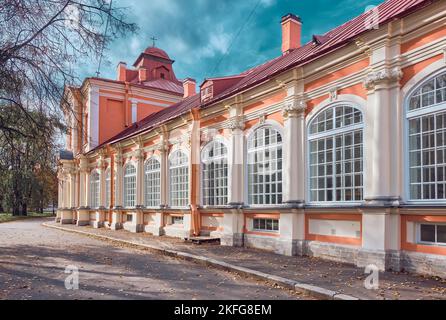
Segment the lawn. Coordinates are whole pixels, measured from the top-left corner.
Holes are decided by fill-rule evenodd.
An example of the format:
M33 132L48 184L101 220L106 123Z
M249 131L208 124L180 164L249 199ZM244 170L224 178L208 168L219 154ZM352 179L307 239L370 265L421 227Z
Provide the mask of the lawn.
M41 214L39 213L35 213L31 212L26 216L12 216L12 214L8 213L0 213L0 223L10 222L13 221L27 219L40 218L45 217L49 217L53 216L52 213L45 213Z

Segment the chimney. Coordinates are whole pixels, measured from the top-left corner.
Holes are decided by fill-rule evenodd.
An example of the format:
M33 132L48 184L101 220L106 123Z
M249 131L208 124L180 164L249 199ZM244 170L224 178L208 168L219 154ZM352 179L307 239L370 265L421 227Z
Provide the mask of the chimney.
M139 73L139 82L143 82L147 81L147 69L143 67L142 67L138 69Z
M291 13L282 17L281 21L282 29L282 53L284 54L288 53L292 50L299 48L301 45L301 35L302 23L301 18Z
M126 81L126 76L127 64L125 62L121 62L118 64L117 71L117 80L120 81Z
M183 80L184 96L183 98L186 98L192 96L196 94L196 80L191 78L186 78L187 79Z

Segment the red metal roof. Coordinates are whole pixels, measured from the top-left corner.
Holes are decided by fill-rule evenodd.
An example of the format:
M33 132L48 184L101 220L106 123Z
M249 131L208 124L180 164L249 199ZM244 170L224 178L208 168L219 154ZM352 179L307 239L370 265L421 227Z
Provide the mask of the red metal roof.
M143 83L144 86L156 89L164 90L170 92L172 92L183 95L184 91L183 85L179 82L176 82L164 79L156 79L158 80L148 81Z
M323 35L319 35L316 39L323 40L316 43L312 41L299 48L294 50L287 54L268 61L261 65L252 68L240 74L243 78L234 85L204 104L201 103L200 98L198 94L182 101L157 113L150 115L146 118L125 130L100 146L98 148L105 144L114 143L151 129L188 112L193 108L199 107L204 108L244 90L259 84L274 76L299 65L303 65L350 43L363 33L369 31L367 21L373 13L369 11L347 22ZM379 25L387 23L393 19L400 18L429 5L438 0L388 0L377 6L378 14L378 21Z
M244 90L250 87L263 82L271 77L289 69L312 61L353 41L361 34L369 31L368 26L370 25L368 21L373 13L371 10L318 37L322 37L324 41L319 45L313 42L310 42L299 48L285 55L270 61L259 67L254 69L242 80L235 85L205 104L204 107ZM431 4L437 0L388 0L377 6L378 18L378 24L381 25L386 23L393 19L402 17Z

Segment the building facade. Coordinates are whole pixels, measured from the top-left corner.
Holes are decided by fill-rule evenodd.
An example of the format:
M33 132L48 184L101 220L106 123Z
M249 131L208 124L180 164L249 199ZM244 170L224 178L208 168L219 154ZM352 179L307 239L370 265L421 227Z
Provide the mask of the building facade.
M62 153L59 172L60 186L57 221L63 224L72 223L185 238L201 235L220 237L222 245L256 247L287 255L307 255L364 266L375 264L381 269L403 270L446 277L446 2L431 0L388 0L377 7L323 35L314 35L312 42L302 45L300 39L304 26L297 16L290 14L282 18L282 55L272 60L237 75L207 79L201 84L196 95L194 79L176 80L172 67L173 61L161 49L149 48L140 56L131 71L122 62L118 67L118 80L87 79L81 88L66 88L66 101L67 119L73 128L67 135L67 151Z

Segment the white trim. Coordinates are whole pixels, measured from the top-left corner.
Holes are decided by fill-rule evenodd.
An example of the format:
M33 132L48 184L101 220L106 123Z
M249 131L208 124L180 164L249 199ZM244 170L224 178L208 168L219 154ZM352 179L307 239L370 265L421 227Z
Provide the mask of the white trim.
M161 174L162 176L162 165L161 158L157 155L153 155L149 157L143 162L143 181L142 185L143 189L143 205L148 208L158 208L161 204L162 183ZM146 186L147 188L146 181L146 166L151 160L157 161L159 164L159 169L157 170L151 170L150 173L155 173L158 171L160 176L159 179L159 202L158 206L146 206L147 202L146 195L147 197L146 190Z
M402 195L405 202L412 204L442 204L446 203L446 199L434 199L412 200L410 194L410 179L409 134L409 121L410 119L437 112L446 111L446 103L439 104L424 108L417 109L413 111L409 111L410 100L414 92L426 83L440 74L446 72L446 67L443 59L431 64L412 77L401 90L403 102L403 186Z
M221 135L216 135L213 139L202 145L200 152L200 168L199 172L200 186L200 203L204 206L211 208L216 207L220 205L204 205L204 190L203 177L204 179L203 172L204 170L203 165L205 161L203 154L207 149L209 145L215 142L221 143L226 149L226 156L221 157L221 159L226 158L226 162L228 167L228 176L226 177L227 181L227 193L226 197L228 202L229 200L229 157L230 151L229 144L225 138ZM226 204L220 206L224 206L228 205Z
M344 103L349 104L356 108L360 110L364 117L367 101L361 97L356 95L348 94L340 94L335 101L328 98L320 103L311 110L306 117L306 122L307 128L315 116L325 109L335 104L340 104Z
M137 189L137 165L138 164L133 161L128 161L123 165L122 170L122 203L124 208L134 208L136 205L136 199L138 190ZM133 167L135 171L135 191L134 195L135 199L134 198L135 205L130 207L125 205L126 203L126 191L125 182L126 174L126 170L129 165L133 166Z
M307 202L312 206L320 207L347 206L357 206L364 202L356 200L350 201L338 201L334 200L330 201L311 201L311 177L310 158L311 154L310 149L310 142L327 136L333 136L340 133L356 131L362 128L362 146L363 150L362 159L362 182L363 198L365 194L365 181L364 177L366 172L365 165L365 129L365 109L366 101L360 97L355 95L339 95L337 101L333 101L329 98L322 102L309 113L306 119L306 134L307 136L305 146L306 155L305 158L305 168L307 172L305 183L305 194ZM311 125L316 118L323 112L330 108L338 107L336 106L348 106L360 111L362 115L362 124L355 124L337 129L333 129L325 132L314 134L310 134ZM336 179L333 179L333 199L336 198L335 190ZM332 168L334 176L336 172L336 165ZM354 179L355 174L352 174L352 179ZM335 148L333 152L336 153Z
M402 96L405 102L405 109L408 105L407 104L408 98L419 86L422 83L429 78L434 76L435 73L441 73L441 69L446 68L445 61L441 59L429 65L414 75L404 86L401 90Z
M190 185L191 177L190 162L191 162L189 149L183 146L178 145L174 145L176 146L173 146L167 158L167 194L167 202L169 206L170 207L176 209L183 209L187 208L190 204L190 198L191 194ZM187 156L187 163L188 164L183 167L187 167L188 173L187 171L188 184L187 189L188 197L188 201L189 203L185 206L173 206L172 204L171 191L171 166L170 164L172 156L178 152L180 152Z
M280 123L274 120L266 120L262 123L259 123L250 128L245 134L244 155L244 203L251 207L262 206L275 206L279 205L283 203L283 197L284 193L283 188L283 182L284 178L283 165L284 153L283 155L284 147L284 129ZM280 193L282 197L282 201L275 204L254 204L250 203L249 198L249 161L248 157L249 149L249 143L252 136L257 130L264 128L265 127L271 127L279 133L281 137L280 147L282 151L282 170L281 168L282 177L280 182L282 186L282 190ZM254 152L267 149L271 146L264 146L260 148L253 149L253 153ZM279 143L272 146L278 149ZM279 193L277 190L276 192L277 196ZM262 194L266 194L264 190Z
M132 124L136 122L137 122L137 117L138 103L136 101L132 100L131 103L132 122Z
M279 132L283 139L284 129L283 127L278 121L274 120L268 119L263 123L258 123L245 132L246 141L248 142L251 136L257 129L267 126L271 126Z

